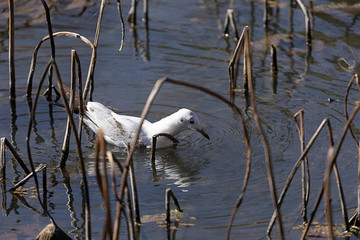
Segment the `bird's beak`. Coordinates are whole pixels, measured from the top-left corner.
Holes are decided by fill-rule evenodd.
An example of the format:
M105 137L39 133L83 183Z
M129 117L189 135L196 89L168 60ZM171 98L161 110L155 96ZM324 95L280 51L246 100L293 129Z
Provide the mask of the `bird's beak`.
M203 136L209 140L210 140L210 138L208 134L201 128L200 129L196 129L196 131L197 131L203 135Z

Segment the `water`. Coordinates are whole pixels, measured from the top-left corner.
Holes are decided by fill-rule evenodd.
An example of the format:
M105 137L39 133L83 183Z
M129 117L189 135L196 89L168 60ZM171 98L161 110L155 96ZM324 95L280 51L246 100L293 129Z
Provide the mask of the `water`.
M233 8L239 32L248 24L253 45L253 74L255 82L258 111L270 146L277 188L279 193L300 152L300 143L292 115L302 108L305 112L305 136L307 142L324 118L330 118L336 142L345 123L343 100L348 81L358 69L359 10L353 1L342 1L340 6L337 1L314 1L312 40L311 50L306 44L303 13L298 7L291 12L288 1L282 1L274 11L267 30L263 27L263 3L259 1L186 1L150 1L148 31L138 16L138 27L132 31L127 24L124 50L118 54L121 36L121 29L115 3L107 2L102 26L95 72L95 86L94 99L129 115L139 115L156 80L164 76L201 85L229 98L227 65L235 45L231 37L225 40L222 36L222 26L227 8ZM154 121L184 107L195 110L210 136L211 142L194 132L180 136L181 142L175 147L159 151L156 160L156 181L154 180L148 151L138 151L134 156L139 195L141 216L163 214L165 189L171 187L185 213L179 220L184 224L170 234L172 239L224 239L230 215L240 192L246 166L246 153L240 119L227 105L196 90L165 84L156 99L147 118ZM74 141L71 142L71 154L66 166L67 173L62 173L56 169L60 156L66 116L63 109L54 106L51 121L48 104L41 97L37 109L37 123L31 135L32 154L36 164L44 163L48 165L49 210L61 227L74 239L84 239L84 214L81 183ZM27 159L25 140L29 121L25 90L32 52L35 46L47 33L42 9L37 1L17 1L15 18L17 98L15 111L11 112L8 99L7 2L1 1L0 67L1 71L0 92L0 136L8 138L23 159ZM244 112L252 148L252 168L247 192L235 219L231 237L245 239L264 238L273 207L268 187L263 148L252 117L252 108L247 108L242 93L238 92L234 101ZM33 239L50 220L42 215L40 207L30 188L27 195L6 193L6 201L2 200L0 239ZM99 7L99 2L79 2L77 6L68 1L62 1L52 8L52 20L54 31L73 31L93 40ZM104 215L103 204L96 182L93 163L95 136L85 128L82 143L90 185L93 238L99 239L103 230ZM338 159L349 215L356 206L357 148L348 135ZM302 232L292 228L301 225L301 187L298 173L282 208L285 234L287 238L298 238ZM86 45L74 39L56 38L56 57L63 81L68 83L70 76L70 49L76 49L81 57L84 80L91 53ZM324 131L309 154L312 181L310 203L311 210L323 178L328 142ZM144 223L140 230L140 239L166 239L166 230L153 221ZM4 183L8 189L24 175L14 159L7 154L7 179ZM277 45L279 70L276 88L272 83L270 68L270 44ZM33 92L49 57L49 48L40 50ZM335 223L342 223L338 198L335 188L332 192ZM350 111L358 97L354 87L350 96ZM316 216L316 221L326 222L321 208ZM121 150L115 149L117 157L124 160L126 156ZM130 7L129 2L122 2L125 16ZM31 180L25 187L34 186ZM272 237L278 237L275 228ZM357 121L354 126L358 134Z

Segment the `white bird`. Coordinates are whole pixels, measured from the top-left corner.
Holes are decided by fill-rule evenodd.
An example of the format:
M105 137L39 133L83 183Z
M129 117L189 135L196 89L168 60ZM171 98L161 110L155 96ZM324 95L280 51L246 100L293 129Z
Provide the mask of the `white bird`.
M124 147L128 144L131 144L137 130L141 118L130 116L117 114L102 104L97 102L89 102L91 101L85 103L85 116L84 121L89 128L97 134L100 128L103 130L105 140L109 143L120 147ZM210 139L207 133L201 128L199 120L193 111L183 108L176 112L156 122L152 123L148 120L144 120L139 137L137 146L150 148L152 144L152 137L157 134L165 133L174 136L185 130L195 130L199 132L208 139ZM164 136L157 137L156 148L168 147L172 145L173 141Z

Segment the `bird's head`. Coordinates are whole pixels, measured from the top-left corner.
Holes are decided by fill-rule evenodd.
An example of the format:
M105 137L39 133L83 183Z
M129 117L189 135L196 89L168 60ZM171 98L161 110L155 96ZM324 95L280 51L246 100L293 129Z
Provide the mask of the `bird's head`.
M195 113L188 109L183 108L178 111L179 117L179 121L182 126L183 129L188 129L195 130L199 132L206 138L210 140L210 138L208 134L204 131L200 124L200 122Z

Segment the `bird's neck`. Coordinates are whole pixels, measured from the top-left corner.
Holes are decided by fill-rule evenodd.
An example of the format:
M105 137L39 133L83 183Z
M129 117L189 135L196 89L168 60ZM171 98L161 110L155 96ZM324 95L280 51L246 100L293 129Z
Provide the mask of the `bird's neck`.
M166 133L171 135L174 136L181 132L183 130L181 125L174 114L171 115L160 120L154 123L153 124L153 135L161 133Z

